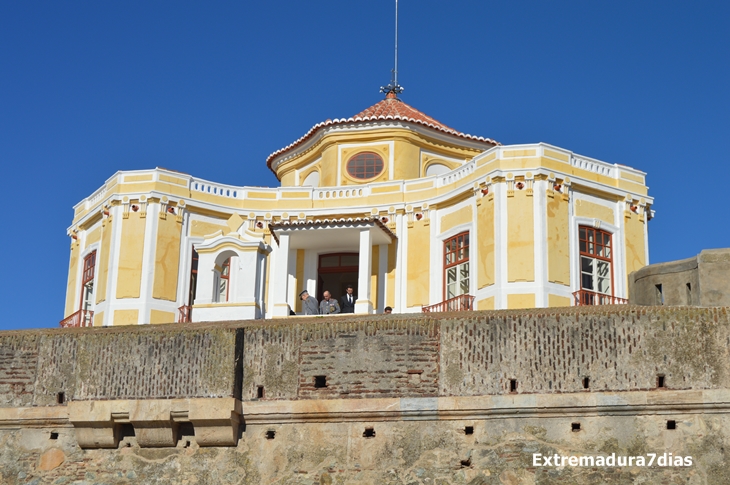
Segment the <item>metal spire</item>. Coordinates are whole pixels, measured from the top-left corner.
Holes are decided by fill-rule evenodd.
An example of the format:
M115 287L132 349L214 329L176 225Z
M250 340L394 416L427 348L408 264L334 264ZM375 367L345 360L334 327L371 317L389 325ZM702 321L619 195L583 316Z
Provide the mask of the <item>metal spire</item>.
M395 97L404 91L404 88L398 84L398 0L395 0L395 59L394 68L392 71L391 82L386 86L380 88L380 92L386 94L386 97L391 94Z

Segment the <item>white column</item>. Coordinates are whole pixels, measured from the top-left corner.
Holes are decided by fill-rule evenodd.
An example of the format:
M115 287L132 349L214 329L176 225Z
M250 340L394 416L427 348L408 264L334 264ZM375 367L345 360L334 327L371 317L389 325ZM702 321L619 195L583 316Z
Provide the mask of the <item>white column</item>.
M209 304L214 301L215 279L215 253L200 253L198 260L198 271L196 297L193 305Z
M290 310L287 302L288 288L288 262L290 246L290 235L286 233L279 234L279 246L276 251L275 266L272 276L274 280L274 292L273 299L274 305L272 313L274 317L288 317Z
M372 240L371 227L360 229L359 267L358 282L358 299L355 304L355 314L369 314L373 313L373 304L371 298L371 276L372 254Z

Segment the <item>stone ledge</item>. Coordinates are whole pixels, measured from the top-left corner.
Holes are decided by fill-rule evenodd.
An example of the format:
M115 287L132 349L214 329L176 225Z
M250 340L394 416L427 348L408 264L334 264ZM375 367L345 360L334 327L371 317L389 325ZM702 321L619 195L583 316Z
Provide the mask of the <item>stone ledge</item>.
M242 406L246 423L252 425L309 422L390 421L485 419L513 418L517 417L532 418L569 416L643 415L681 413L730 413L730 389L700 391L631 391L614 393L602 392L593 392L562 394L521 394L497 396L415 398L353 399L244 402Z

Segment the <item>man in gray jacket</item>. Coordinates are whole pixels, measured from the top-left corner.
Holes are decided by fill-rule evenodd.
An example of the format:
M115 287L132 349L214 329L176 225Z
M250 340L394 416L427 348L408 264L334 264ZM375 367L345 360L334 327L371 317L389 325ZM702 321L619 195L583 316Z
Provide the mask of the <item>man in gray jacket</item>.
M325 290L323 294L324 298L320 304L320 313L324 315L331 314L335 314L340 313L340 308L339 304L337 300L332 298L330 292Z
M310 297L306 289L300 293L299 297L302 301L302 310L304 315L318 315L319 313L318 302L314 297Z

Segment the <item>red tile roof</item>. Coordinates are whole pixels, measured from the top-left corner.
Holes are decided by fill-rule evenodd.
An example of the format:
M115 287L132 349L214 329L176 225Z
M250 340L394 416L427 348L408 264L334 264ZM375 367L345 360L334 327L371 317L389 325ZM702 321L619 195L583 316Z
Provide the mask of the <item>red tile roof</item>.
M271 169L271 162L277 157L297 147L312 137L319 129L327 126L351 124L360 122L377 121L397 120L420 124L457 137L484 143L490 146L501 145L496 141L488 138L465 134L447 126L398 99L394 94L390 93L381 101L350 118L330 120L319 123L313 127L303 136L291 144L271 154L267 159L267 166Z

